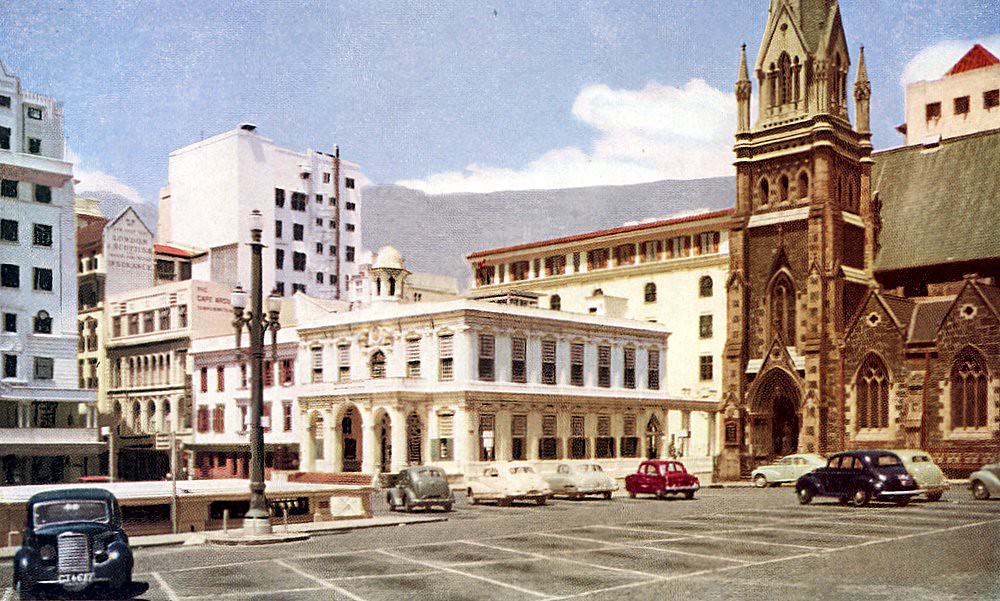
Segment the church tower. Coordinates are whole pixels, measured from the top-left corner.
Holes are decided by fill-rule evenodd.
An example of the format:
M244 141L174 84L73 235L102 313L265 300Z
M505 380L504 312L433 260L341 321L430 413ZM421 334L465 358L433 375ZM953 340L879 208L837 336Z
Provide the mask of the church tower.
M736 208L730 227L730 276L727 283L728 319L723 371L725 435L718 477L730 480L746 474L756 465L793 452L822 452L843 448L842 400L843 396L838 349L848 315L866 291L869 282L866 232L872 231L869 202L872 147L868 123L870 88L861 56L854 92L857 128L852 126L848 112L848 73L851 61L837 0L772 0L752 79L743 47L735 90L738 105L735 148L737 176ZM757 115L751 124L751 94L755 82L759 98Z

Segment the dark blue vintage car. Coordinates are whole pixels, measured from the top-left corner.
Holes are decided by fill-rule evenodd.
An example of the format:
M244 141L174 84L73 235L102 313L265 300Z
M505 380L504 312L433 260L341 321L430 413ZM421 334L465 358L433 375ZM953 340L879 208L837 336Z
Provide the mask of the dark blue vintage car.
M915 480L906 470L899 456L889 451L879 450L863 450L839 453L830 457L826 466L818 468L800 477L795 485L800 504L808 504L816 496L835 497L843 504L851 503L856 506L865 506L872 500L893 502L899 505L906 505L912 497L922 493Z
M127 536L121 526L121 510L114 495L103 489L73 488L37 493L29 499L22 545L14 557L13 586L23 599L31 599L41 588L61 588L66 591L79 592L93 585L101 585L109 588L112 594L126 593L132 583L133 557Z

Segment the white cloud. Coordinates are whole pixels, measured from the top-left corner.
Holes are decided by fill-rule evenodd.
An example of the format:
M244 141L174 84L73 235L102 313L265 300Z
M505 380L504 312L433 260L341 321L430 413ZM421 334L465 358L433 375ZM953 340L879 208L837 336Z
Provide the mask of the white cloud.
M947 40L936 43L918 52L909 62L904 69L900 81L903 86L918 81L939 79L977 43L981 44L994 54L1000 56L1000 33L976 40Z
M66 160L74 164L74 177L75 183L74 188L77 193L96 192L111 192L122 196L135 203L142 203L146 202L136 189L124 183L116 177L99 169L88 169L83 166L84 162L72 149L66 148Z
M523 168L502 168L473 163L463 170L434 174L423 179L401 180L397 184L431 193L486 192L499 190L546 189L601 185L617 185L669 179L689 179L732 174L732 139L736 118L736 103L734 95L714 88L701 79L692 79L681 88L651 82L639 90L613 89L601 84L587 86L577 95L572 108L573 115L596 130L597 135L589 152L573 146L550 150Z

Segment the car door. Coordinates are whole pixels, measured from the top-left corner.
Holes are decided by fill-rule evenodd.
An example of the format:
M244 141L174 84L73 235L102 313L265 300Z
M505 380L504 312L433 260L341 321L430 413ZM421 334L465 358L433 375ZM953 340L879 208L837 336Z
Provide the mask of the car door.
M835 456L829 460L826 467L817 470L817 476L823 488L823 494L834 495L839 494L842 487L840 483L841 477L841 464L842 460L847 458L840 456Z
M656 464L646 463L642 466L641 472L642 474L640 482L642 492L649 493L654 492L658 489L656 485L659 478L658 470Z

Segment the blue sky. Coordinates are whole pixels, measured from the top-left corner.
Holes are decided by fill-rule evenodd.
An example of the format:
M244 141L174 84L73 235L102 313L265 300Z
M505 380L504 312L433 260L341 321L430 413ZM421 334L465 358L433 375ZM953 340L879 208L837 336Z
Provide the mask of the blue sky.
M433 192L616 183L728 173L734 114L731 99L740 43L747 43L752 64L765 25L768 0L702 0L573 2L223 2L179 0L171 2L44 2L19 0L0 7L0 57L28 89L55 96L65 102L67 143L79 160L78 171L86 186L131 191L152 202L165 181L169 151L251 120L278 143L296 149L327 149L339 143L346 158L360 163L372 183L403 183ZM901 78L941 71L975 40L1000 53L1000 0L841 0L841 9L855 62L857 45L864 44L873 90L873 128L878 149L898 145L902 139L893 131L903 114Z

